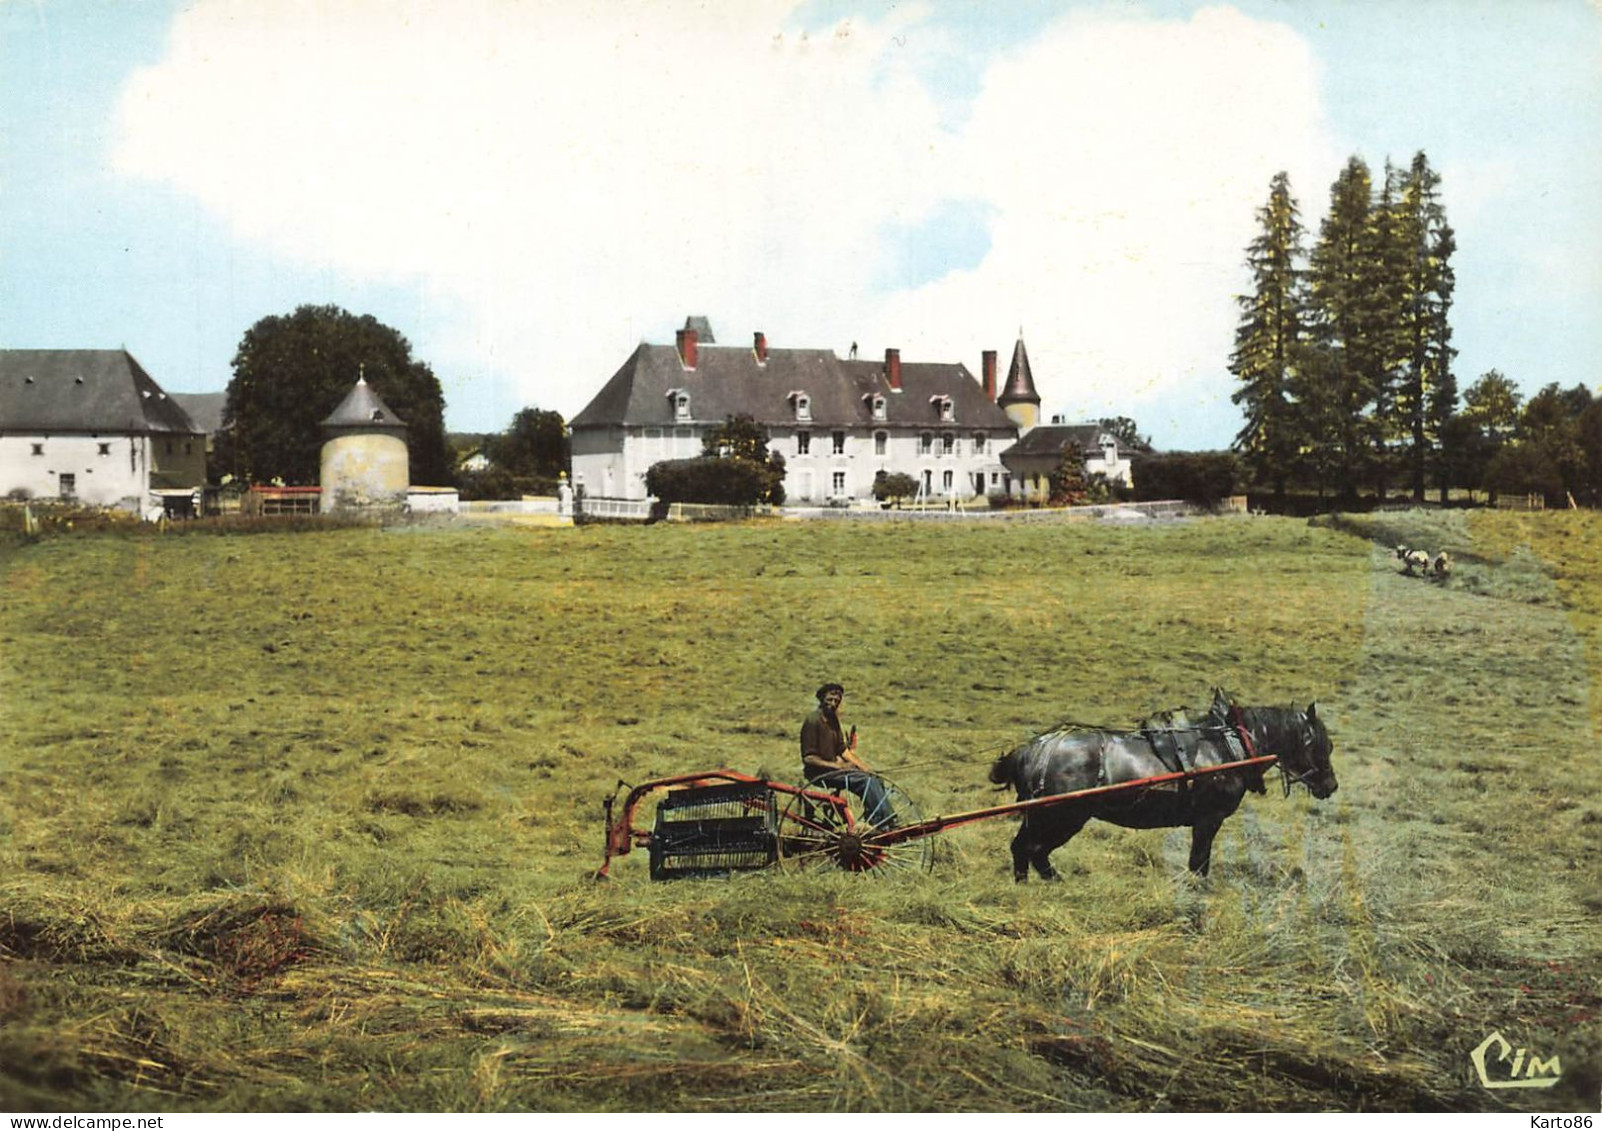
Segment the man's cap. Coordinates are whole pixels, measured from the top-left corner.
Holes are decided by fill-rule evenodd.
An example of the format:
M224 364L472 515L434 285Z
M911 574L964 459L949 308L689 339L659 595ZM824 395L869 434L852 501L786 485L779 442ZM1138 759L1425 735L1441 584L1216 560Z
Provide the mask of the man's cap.
M816 698L820 701L831 691L839 692L843 697L844 691L843 686L838 683L830 682L820 686L815 694Z

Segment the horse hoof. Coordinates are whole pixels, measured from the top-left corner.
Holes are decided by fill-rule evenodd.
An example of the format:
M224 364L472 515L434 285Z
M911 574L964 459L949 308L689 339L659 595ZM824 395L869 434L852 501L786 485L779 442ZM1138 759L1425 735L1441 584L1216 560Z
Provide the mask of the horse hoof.
M1019 873L1015 873L1014 877L1015 883L1022 884L1027 882L1028 876L1026 872Z

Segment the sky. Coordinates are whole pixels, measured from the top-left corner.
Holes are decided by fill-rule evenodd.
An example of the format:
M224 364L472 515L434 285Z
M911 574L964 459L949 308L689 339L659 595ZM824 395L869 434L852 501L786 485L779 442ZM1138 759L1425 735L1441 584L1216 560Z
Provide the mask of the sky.
M1602 381L1602 14L1590 0L1155 0L874 3L845 0L405 0L0 0L0 348L127 348L169 392L223 391L241 335L260 318L331 303L394 326L442 381L451 431L501 431L524 406L577 414L641 341L668 343L690 313L708 317L720 344L820 348L980 366L981 351L1026 342L1046 418L1132 417L1161 450L1224 448L1241 426L1228 367L1249 244L1273 175L1287 171L1312 242L1340 167L1357 155L1376 173L1426 152L1458 241L1453 329L1461 387L1494 367L1525 389Z

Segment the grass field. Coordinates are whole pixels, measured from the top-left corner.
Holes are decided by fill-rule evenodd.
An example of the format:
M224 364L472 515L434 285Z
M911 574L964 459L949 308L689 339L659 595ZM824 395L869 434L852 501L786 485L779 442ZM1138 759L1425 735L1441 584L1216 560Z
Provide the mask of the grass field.
M1591 1110L1602 1089L1602 692L1602 524L1596 516L1410 512L1306 521L1241 517L1128 527L810 524L538 530L420 527L245 535L75 533L0 552L0 1109L53 1110L929 1109L934 1110ZM637 853L600 884L601 801L617 783L721 766L793 779L799 722L824 678L843 681L866 756L933 814L1000 803L985 777L994 754L1067 718L1120 724L1226 686L1249 702L1319 706L1333 736L1341 790L1328 800L1251 796L1219 836L1209 881L1184 874L1188 833L1090 826L1055 858L1066 882L1012 884L1006 819L940 836L933 874L890 882L819 871L652 884ZM1555 1088L1487 1090L1469 1056L1492 1031L1562 1068ZM1397 541L1452 550L1459 567L1445 584L1401 576L1384 551Z

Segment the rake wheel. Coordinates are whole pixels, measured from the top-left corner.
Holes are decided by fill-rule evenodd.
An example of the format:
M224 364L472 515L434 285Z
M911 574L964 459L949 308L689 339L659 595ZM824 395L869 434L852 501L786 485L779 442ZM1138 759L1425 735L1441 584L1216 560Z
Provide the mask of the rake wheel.
M926 836L896 841L891 830L920 822L921 816L915 804L898 786L881 777L893 816L876 828L867 821L861 799L849 791L805 782L800 788L816 793L829 793L838 803L813 799L801 794L791 795L782 810L778 822L778 864L788 870L829 866L880 877L929 871L933 858L932 844Z

